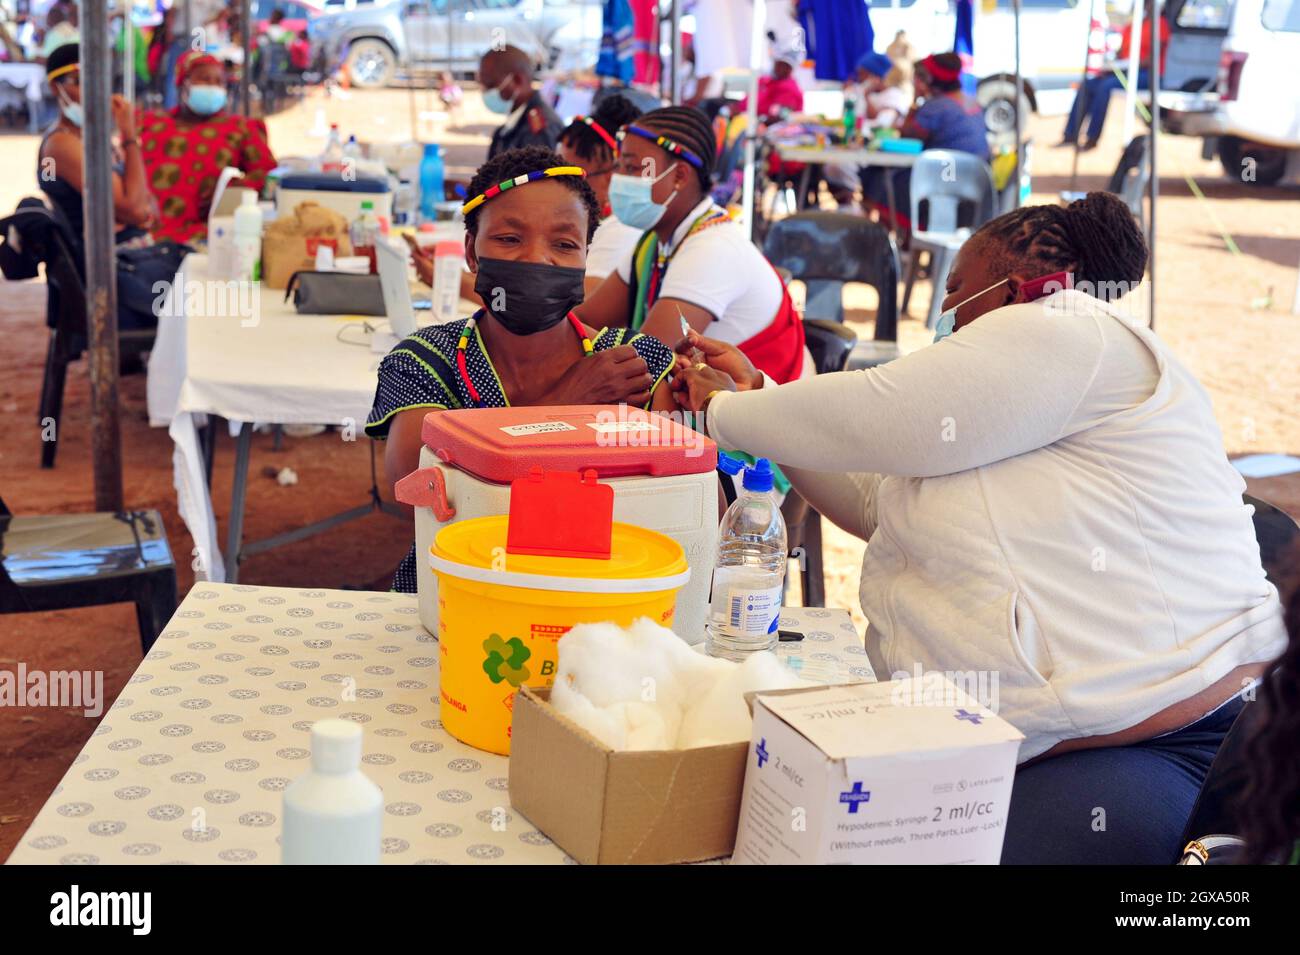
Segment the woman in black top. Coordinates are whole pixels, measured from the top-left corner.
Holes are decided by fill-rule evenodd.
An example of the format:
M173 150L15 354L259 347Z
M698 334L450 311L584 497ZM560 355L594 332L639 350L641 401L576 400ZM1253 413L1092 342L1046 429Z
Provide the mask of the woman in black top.
M46 64L47 80L60 106L60 118L41 143L37 174L40 188L65 217L79 244L83 226L84 152L82 138L83 113L80 97L79 44L70 43L53 50ZM118 248L149 243L148 229L157 221L157 206L148 188L137 137L133 109L122 96L112 97L113 118L119 135L121 152L112 176L114 213Z

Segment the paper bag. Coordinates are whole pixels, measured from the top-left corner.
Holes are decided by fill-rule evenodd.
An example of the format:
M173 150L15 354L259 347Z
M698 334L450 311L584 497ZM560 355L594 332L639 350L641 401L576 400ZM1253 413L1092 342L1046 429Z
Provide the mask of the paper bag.
M348 233L348 222L343 215L310 201L304 201L295 206L291 215L279 217L266 226L263 244L262 279L265 286L272 289L285 289L289 279L295 272L314 269L317 249L323 243L333 249L335 258L351 255L352 249Z

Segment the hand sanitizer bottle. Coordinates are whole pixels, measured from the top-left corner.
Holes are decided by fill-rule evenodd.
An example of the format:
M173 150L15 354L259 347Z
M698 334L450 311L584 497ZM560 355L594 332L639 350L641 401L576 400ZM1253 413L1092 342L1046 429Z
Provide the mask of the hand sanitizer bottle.
M381 790L361 772L362 730L358 724L340 718L317 721L311 729L312 769L288 786L283 799L282 863L288 865L371 865L380 863L383 798Z

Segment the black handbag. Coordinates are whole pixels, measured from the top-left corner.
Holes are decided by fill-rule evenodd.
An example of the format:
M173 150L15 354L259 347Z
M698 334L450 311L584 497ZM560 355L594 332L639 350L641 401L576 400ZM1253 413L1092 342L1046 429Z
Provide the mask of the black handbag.
M290 276L286 286L285 301L292 295L296 311L300 314L334 314L386 316L381 281L379 275L333 272L299 271Z
M156 316L156 303L160 302L165 289L171 286L184 258L194 250L189 246L169 240L163 240L147 246L119 249L116 254L118 306L145 316Z

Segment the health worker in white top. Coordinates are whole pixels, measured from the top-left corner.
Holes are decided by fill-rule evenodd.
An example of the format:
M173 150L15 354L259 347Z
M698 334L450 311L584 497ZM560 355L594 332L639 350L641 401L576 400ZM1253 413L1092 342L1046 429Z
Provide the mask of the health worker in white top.
M576 311L592 327L627 327L670 343L680 339L684 325L736 346L778 383L795 380L808 372L811 361L804 346L803 326L779 274L710 195L717 142L711 122L700 110L683 105L652 110L619 130L620 154L609 187L610 206L617 219L642 233L634 248Z
M586 296L590 297L605 278L630 256L643 231L625 224L612 214L609 199L610 182L618 156L617 132L626 124L636 120L643 112L625 96L614 94L603 98L589 116L578 116L560 133L556 151L567 164L578 166L586 171L586 178L596 195L602 218L587 250L585 289Z
M996 688L984 702L1023 733L1002 862L1171 864L1182 849L1182 831L1215 753L1255 680L1287 643L1277 591L1265 576L1241 477L1228 462L1208 395L1155 333L1121 316L1122 303L1103 301L1141 282L1148 254L1142 233L1122 200L1105 192L1070 204L1027 206L989 222L964 245L951 269L936 344L871 370L839 373L774 387L732 348L694 336L688 345L704 349L708 367L679 358L679 402L705 413L708 432L719 444L775 459L812 507L867 542L859 593L870 627L866 647L879 678L935 671L976 676L979 689Z

